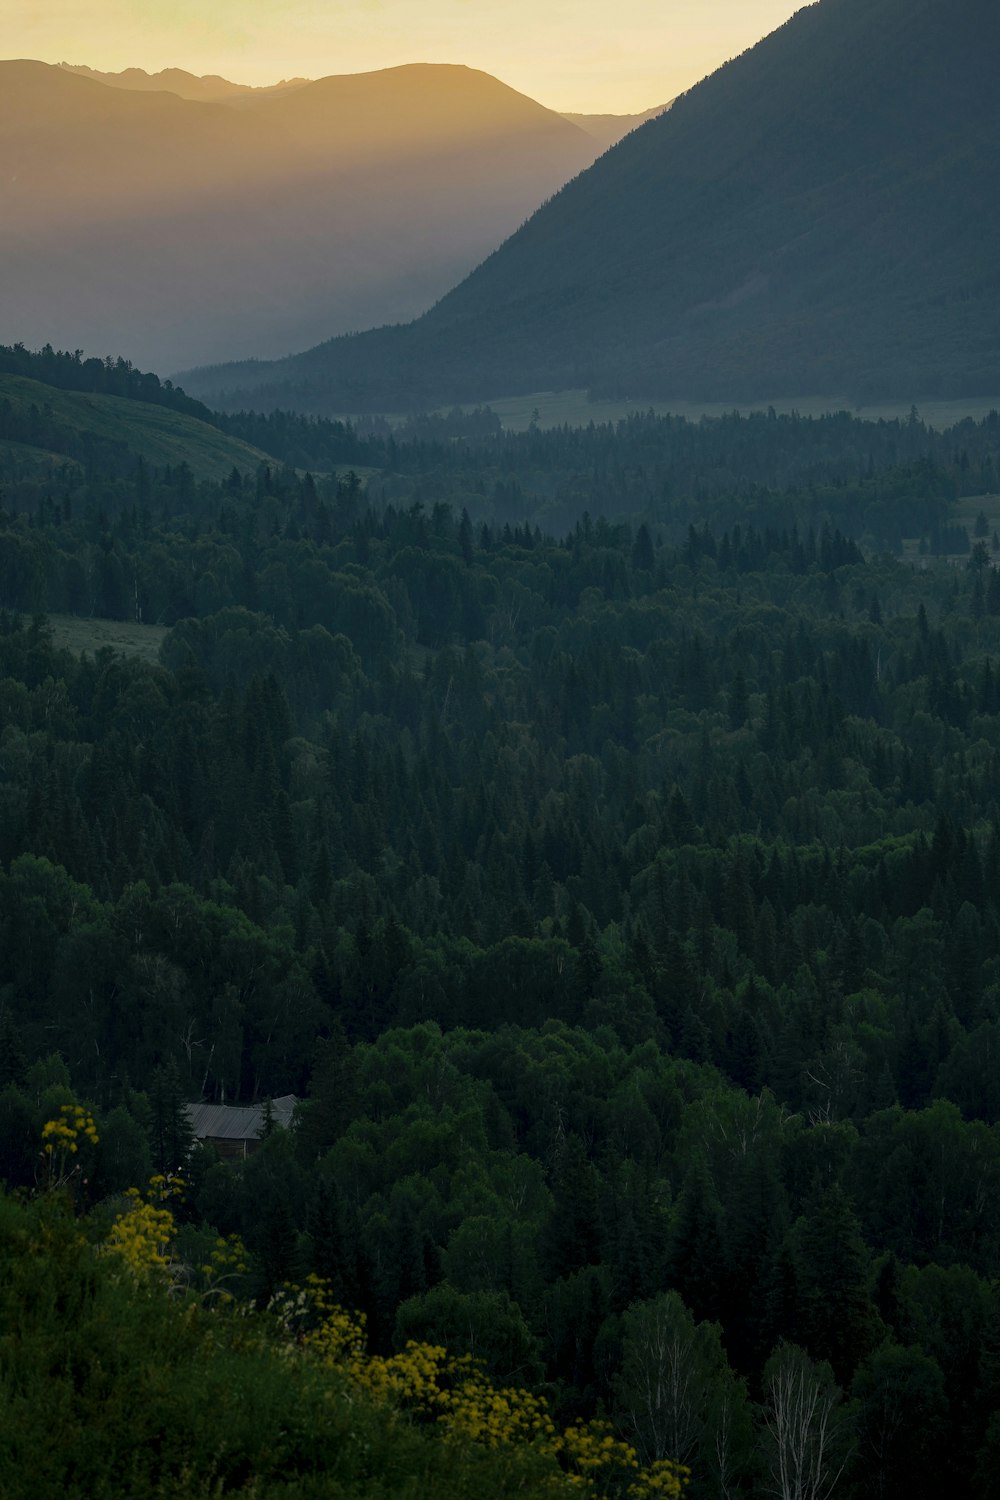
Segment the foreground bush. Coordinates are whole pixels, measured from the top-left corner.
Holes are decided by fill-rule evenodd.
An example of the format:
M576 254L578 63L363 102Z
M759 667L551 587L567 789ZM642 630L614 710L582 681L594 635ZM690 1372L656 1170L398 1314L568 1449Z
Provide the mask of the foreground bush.
M0 1493L12 1500L63 1497L69 1500L147 1500L151 1497L253 1496L255 1500L361 1500L430 1500L595 1494L586 1472L566 1473L549 1445L534 1444L532 1429L491 1446L477 1440L474 1423L453 1421L445 1428L406 1410L372 1379L362 1380L356 1359L340 1360L301 1335L289 1338L287 1322L216 1301L209 1306L162 1274L136 1271L123 1256L91 1242L61 1196L53 1193L29 1205L0 1197ZM676 1495L679 1481L665 1472L645 1494Z

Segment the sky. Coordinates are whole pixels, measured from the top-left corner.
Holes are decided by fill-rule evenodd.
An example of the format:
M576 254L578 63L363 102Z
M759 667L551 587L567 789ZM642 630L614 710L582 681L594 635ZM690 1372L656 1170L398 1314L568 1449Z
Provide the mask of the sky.
M662 104L787 20L800 6L785 0L508 0L0 0L0 35L6 56L88 65L106 72L137 66L152 72L174 65L198 74L216 73L239 83L266 84L288 77L360 72L412 62L461 63L487 71L551 108L565 111L631 113Z

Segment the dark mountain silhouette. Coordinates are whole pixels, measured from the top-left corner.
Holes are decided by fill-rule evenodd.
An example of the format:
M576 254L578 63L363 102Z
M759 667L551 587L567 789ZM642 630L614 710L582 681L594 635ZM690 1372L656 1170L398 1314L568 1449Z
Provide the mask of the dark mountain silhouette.
M671 107L669 102L637 114L588 114L563 111L562 118L578 126L600 143L605 150L615 144L627 134Z
M46 341L99 354L127 347L143 365L163 370L222 357L283 354L316 336L414 316L426 308L602 149L587 133L486 74L461 67L425 65L315 81L291 91L253 91L221 104L184 99L171 91L113 87L67 69L25 61L0 63L0 278L7 291L1 337L34 345Z
M328 343L279 364L201 372L189 386L232 404L294 405L313 410L395 409L543 389L586 387L609 394L736 400L780 394L835 393L857 397L991 394L1000 390L1000 96L996 81L1000 12L995 0L822 0L682 97L664 114L628 136L559 194L425 316L413 324Z

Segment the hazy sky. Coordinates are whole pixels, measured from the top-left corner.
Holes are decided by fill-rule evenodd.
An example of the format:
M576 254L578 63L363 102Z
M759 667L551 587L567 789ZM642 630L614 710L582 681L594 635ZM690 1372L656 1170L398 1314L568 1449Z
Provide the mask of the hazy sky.
M486 70L552 108L597 112L635 112L664 102L786 20L798 6L786 0L0 0L0 35L5 56L86 64L110 72L137 65L151 72L170 66L220 74L240 83L270 83L284 77L365 71L415 61L464 63Z

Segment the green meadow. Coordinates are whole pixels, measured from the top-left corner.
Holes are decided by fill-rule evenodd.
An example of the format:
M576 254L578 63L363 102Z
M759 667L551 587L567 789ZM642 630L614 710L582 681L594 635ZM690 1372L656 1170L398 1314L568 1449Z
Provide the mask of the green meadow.
M168 632L166 627L141 623L94 618L85 618L62 614L48 616L56 646L70 650L76 657L86 653L94 655L102 649L109 647L117 653L140 658L146 661L156 663L159 659L160 645Z
M78 434L89 433L106 441L122 443L155 467L187 463L197 479L219 480L226 477L234 466L245 472L269 460L269 456L197 419L164 407L121 397L62 390L20 376L0 375L0 402L9 402L15 413L28 413L33 406L40 412L48 411L54 421ZM26 455L40 452L18 444L19 453ZM44 453L44 462L58 462L58 456Z

